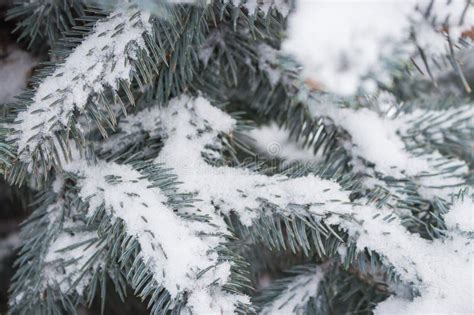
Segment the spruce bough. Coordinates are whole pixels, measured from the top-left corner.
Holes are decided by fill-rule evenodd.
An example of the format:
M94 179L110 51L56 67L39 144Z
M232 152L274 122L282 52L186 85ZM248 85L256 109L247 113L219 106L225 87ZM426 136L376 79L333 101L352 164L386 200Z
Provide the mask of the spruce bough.
M474 254L471 187L473 115L472 98L432 93L427 97L403 99L394 86L390 109L382 98L344 98L316 91L302 79L299 65L279 49L293 3L278 0L265 2L216 0L203 2L96 4L73 1L44 1L19 3L9 14L16 19L54 7L55 14L33 25L19 23L19 30L34 43L40 37L50 40L52 61L42 67L33 79L33 89L20 96L15 104L7 105L0 131L0 170L11 185L25 186L36 194L32 215L22 224L22 242L11 283L9 306L12 314L69 314L98 301L103 312L108 308L109 291L124 302L130 293L140 299L152 314L294 314L424 312L473 313L472 282ZM282 148L263 150L258 135L275 129L294 150L285 156ZM60 25L47 20L74 13Z

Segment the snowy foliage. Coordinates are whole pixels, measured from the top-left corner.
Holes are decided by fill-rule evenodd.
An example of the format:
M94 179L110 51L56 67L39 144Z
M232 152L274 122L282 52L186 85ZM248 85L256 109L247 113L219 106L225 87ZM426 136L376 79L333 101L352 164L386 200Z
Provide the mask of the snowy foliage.
M0 168L8 181L38 192L31 216L22 224L22 241L11 286L10 303L11 313L74 313L80 305L90 307L97 298L105 309L108 284L122 301L132 292L155 314L294 314L375 312L380 313L474 313L473 290L474 231L472 186L473 98L440 93L408 98L377 89L373 96L344 97L319 91L325 89L352 95L370 70L377 72L379 59L395 55L398 62L441 52L429 35L444 39L436 16L453 10L444 26L458 39L472 13L469 6L431 4L413 9L414 3L383 3L367 7L359 3L300 2L292 18L293 1L170 1L158 9L146 0L130 7L122 3L99 9L84 5L90 15L77 20L88 24L68 28L66 49L52 55L57 64L48 67L33 79L34 88L8 107L0 129ZM384 67L379 81L393 80L394 68ZM379 10L391 8L393 20L385 21ZM284 52L293 52L303 65L304 69ZM283 39L288 17L291 37ZM421 85L412 85L413 92L425 92ZM25 13L36 6L24 4ZM313 5L317 13L304 9Z
M236 213L244 225L251 225L258 215L261 202L268 202L288 216L294 211L302 211L310 216L325 217L327 223L341 226L354 238L360 250L369 249L381 254L406 283L414 283L422 298L415 299L414 306L405 301L399 302L418 312L431 310L431 298L438 301L435 307L449 309L452 302L459 307L459 312L473 311L469 296L469 280L464 283L456 277L461 269L467 270L474 253L471 248L461 255L458 247L468 240L455 234L444 241L429 242L407 232L395 215L387 209L380 210L368 205L351 204L349 194L335 183L312 176L289 179L283 176L269 177L224 166L213 166L206 163L206 158L211 160L219 149L218 134L231 132L234 124L232 118L211 105L201 97L194 99L184 96L174 100L165 108L156 107L155 111L147 110L128 120L139 122L143 128L152 128L147 132L163 132L164 144L156 161L176 170L177 179L182 182L180 189L195 196L199 201L195 203L201 214L214 217L217 209L226 214L231 210ZM376 114L368 112L363 115L374 115L375 122L370 124L376 132L361 132L361 137L374 135L382 138L384 149L393 160L385 161L411 175L425 172L431 174L435 173L429 166L429 157L408 157L414 159L418 158L423 167L404 165L407 159L399 156L408 153L389 123L379 124ZM434 262L428 265L422 261L443 252L447 260L453 262L452 269ZM376 141L355 136L355 143L369 149ZM378 162L385 160L372 157L370 152L363 152L363 157ZM383 164L380 171L389 171L391 175L399 176L388 166L385 170ZM355 128L347 130L354 135L363 128ZM347 126L341 117L331 117ZM355 115L347 109L341 109L340 114L348 113ZM217 226L223 224L217 217L214 222ZM383 130L393 134L391 138L384 134ZM307 206L298 210L298 204ZM124 128L132 132L134 128Z

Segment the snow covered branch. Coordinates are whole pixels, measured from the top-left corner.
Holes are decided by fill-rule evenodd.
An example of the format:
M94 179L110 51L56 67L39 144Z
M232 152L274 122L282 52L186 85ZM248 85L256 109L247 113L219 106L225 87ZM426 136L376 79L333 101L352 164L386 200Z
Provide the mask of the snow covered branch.
M148 21L150 16L137 10L127 9L115 12L95 26L91 34L71 53L63 64L58 66L56 70L42 81L37 87L31 102L26 111L19 113L13 126L16 131L14 138L18 145L21 160L30 164L39 154L39 150L43 150L42 156L48 161L55 158L56 151L58 146L55 142L54 133L66 129L70 126L74 111L83 112L89 101L96 103L101 102L106 87L116 91L120 88L121 84L129 85L133 74L132 61L137 58L138 51L145 48L144 34L151 31L151 25ZM98 42L102 43L100 47L96 46Z
M172 194L174 177L162 169L158 168L147 174L151 169L147 168L140 172L127 165L101 162L93 166L87 165L84 160L65 165L65 171L78 174L79 197L88 203L88 217L97 216L99 211L105 211L113 226L116 220L123 222L125 233L137 241L140 247L140 252L138 256L150 272L154 282L166 289L172 300L182 300L184 292L188 292L188 305L192 311L201 314L219 312L232 312L239 302L246 302L244 297L226 293L220 288L228 282L231 262L220 260L217 249L224 240L219 231L204 221L184 219L174 212L183 206L179 204L179 196L167 196L162 189ZM122 244L120 261L128 259L134 244L129 241ZM142 281L134 281L138 284Z

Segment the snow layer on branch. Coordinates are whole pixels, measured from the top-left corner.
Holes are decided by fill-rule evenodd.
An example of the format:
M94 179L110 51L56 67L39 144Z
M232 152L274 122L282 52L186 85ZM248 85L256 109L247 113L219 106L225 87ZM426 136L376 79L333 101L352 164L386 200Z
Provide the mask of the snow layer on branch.
M143 138L143 134L144 132L148 133L151 138L159 134L158 130L159 128L159 115L157 112L161 109L157 108L148 108L134 115L129 115L121 119L119 123L120 132L112 135L106 139L101 140L99 147L100 152L119 152L131 144L135 143Z
M271 85L274 86L280 81L281 75L281 71L277 68L278 62L277 55L278 51L266 44L262 44L258 46L258 64L260 69L265 72Z
M399 1L306 1L302 0L297 2L296 11L289 21L289 36L282 48L292 54L305 66L305 75L319 83L327 90L346 95L354 94L360 85L360 80L372 70L376 70L378 78L382 79L388 78L388 73L379 73L384 70L376 67L381 57L390 57L395 51L398 59L405 59L416 51L416 45L409 44L410 27L414 28L418 45L424 49L426 53L444 53L448 44L442 32L447 25L451 38L456 40L466 28L471 26L474 19L474 10L468 9L462 21L466 1L427 1L421 0ZM362 87L372 93L373 88L369 85ZM430 8L429 14L424 13Z
M356 218L362 222L362 226L347 226L351 234L357 231L363 231L357 239L357 248L370 248L382 255L386 263L390 263L398 274L403 282L413 285L420 295L412 301L395 297L390 298L377 306L376 313L385 314L400 312L407 314L436 313L474 313L474 304L472 300L474 269L472 268L474 260L474 244L471 238L451 233L445 239L430 241L410 233L403 227L397 218L392 221L381 216L375 217L376 213L373 209L366 207L354 210Z
M261 315L277 315L300 314L302 308L306 305L310 298L317 296L320 282L324 279L324 273L321 268L317 267L306 273L296 276L291 282L287 283L286 289L275 299L269 305L265 305L261 311Z
M314 104L309 107L314 115L330 117L335 123L347 131L351 137L351 141L345 144L355 157L360 157L375 164L375 170L385 175L391 176L397 179L402 179L407 177L415 179L417 183L421 185L419 192L427 198L431 198L436 196L448 199L453 193L457 193L460 187L465 184L462 174L467 174L468 168L465 162L455 159L447 159L435 150L426 152L421 148L414 147L409 149L410 145L401 136L408 136L408 130L416 130L420 124L414 124L419 114L410 114L391 119L383 116L374 111L364 108L356 110L351 108L341 108L336 105L322 104ZM451 168L448 176L442 171ZM442 125L434 125L442 130Z
M350 205L348 195L334 211L327 211L323 208L311 207L311 211L319 215L326 213L332 215L324 221L328 224L336 224L347 231L356 242L358 250L368 249L377 252L385 263L392 266L403 282L412 286L420 295L412 301L396 296L380 303L376 309L376 313L389 314L400 312L412 314L431 313L474 313L474 304L472 298L474 270L472 266L474 261L474 244L471 237L453 232L448 232L446 238L432 241L423 239L418 235L408 232L396 215L387 209L378 209L369 205Z
M54 230L59 229L59 233L54 231L55 235L48 247L44 259L44 265L42 285L59 289L63 294L68 294L72 289L82 296L84 289L89 283L92 277L93 273L87 271L92 269L97 270L101 267L100 264L91 264L93 256L103 251L104 244L100 245L94 243L98 236L95 231L76 231L72 232L66 230L77 228L78 222L73 219L74 213L66 214L65 205L64 200L60 199L55 203L50 205L46 211L48 214L50 231L46 234L51 234ZM52 185L52 190L57 194L61 194L64 187L64 177L58 176L54 181ZM77 208L74 208L70 211L75 212Z
M414 286L421 296L412 301L399 299L408 307L418 310L432 310L433 300L441 311L449 309L460 312L473 312L473 306L470 298L474 243L469 241L468 236L449 233L445 239L429 241L407 231L395 214L388 209L378 209L370 205L350 203L350 192L342 191L340 186L336 183L313 176L308 176L292 179L282 176L265 176L241 169L224 166L212 166L205 161L219 154L222 133L230 136L236 123L231 117L212 105L203 97L193 98L184 95L170 101L167 107L147 110L137 115L154 122L142 124L154 132L161 133L165 143L156 160L173 169L181 183L178 190L194 194L196 210L201 214L208 215L218 230L225 231L226 227L221 220L219 212L224 213L234 210L244 224L249 224L262 213L258 210L265 201L271 203L283 214L290 214L300 210L325 220L327 224L337 225L346 230L351 238L356 241L358 250L370 249L380 254L387 264L391 264L404 283ZM381 303L379 308L390 307L391 300ZM199 294L192 297L197 300L206 301ZM298 205L306 207L292 207Z
M294 204L307 205L316 202L328 202L339 197L339 186L334 182L322 180L312 175L294 179L283 176L266 176L244 169L222 166L216 167L207 163L203 156L213 156L220 149L218 135L223 134L230 134L236 122L231 117L212 105L205 99L201 97L193 99L186 96L182 96L171 101L167 108L162 109L159 113L165 139L163 147L156 161L162 163L174 170L181 183L180 187L184 192L193 193L198 200L194 203L200 210L219 221L222 220L214 212L213 207L217 208L223 213L236 212L243 224L250 225L259 214L258 208L266 201L281 208L285 209Z
M140 173L129 166L110 163L100 162L94 166L87 165L86 161L73 161L65 167L66 171L77 173L84 179L79 180L80 197L88 202L91 215L103 205L106 211L111 214L114 218L123 220L128 233L137 239L141 248L141 255L144 262L148 263L158 284L163 285L173 298L184 291L189 292L189 299L190 307L198 314L216 314L233 312L236 302L247 302L245 297L232 294L216 289L212 289L212 283L222 286L227 282L230 274L230 262L219 262L216 248L222 240L220 236L215 236L217 231L212 226L202 222L185 220L176 215L173 209L167 205L167 197L160 189L154 188L152 183ZM208 269L202 276L198 277L198 272Z
M142 34L152 31L148 13L130 9L120 9L101 21L97 22L92 32L85 39L52 74L43 80L36 89L31 103L25 111L19 113L13 126L20 134L14 137L18 144L21 159L26 162L31 162L31 155L44 141L53 137L54 132L66 127L74 111L82 112L90 99L96 97L107 87L117 91L120 81L129 82L132 70L130 61L134 59L136 50L145 48L145 43Z
M334 108L334 111L329 110L329 115L336 123L344 128L350 135L355 146L353 150L355 154L363 157L370 161L374 162L377 170L388 175L398 178L402 176L401 172L406 172L407 175L415 175L421 172L429 170L428 162L424 159L418 159L405 150L405 144L397 134L398 125L394 121L382 118L375 112L365 108L359 110Z

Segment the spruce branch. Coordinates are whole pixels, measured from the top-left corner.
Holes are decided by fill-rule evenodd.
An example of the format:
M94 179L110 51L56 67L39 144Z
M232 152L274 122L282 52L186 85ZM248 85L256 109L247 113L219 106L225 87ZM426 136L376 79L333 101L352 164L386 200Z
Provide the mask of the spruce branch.
M86 226L84 219L81 215L81 208L75 201L77 197L70 193L63 194L60 182L56 182L56 187L62 191L53 192L47 191L37 200L38 208L23 225L21 235L27 241L21 246L20 255L15 263L18 269L13 277L10 302L12 313L27 314L33 312L41 313L51 311L59 313L63 312L76 313L75 305L82 299L87 299L91 300L94 296L89 295L87 289L94 274L102 267L99 263L104 245L99 242L96 233Z
M83 16L86 8L83 0L46 0L30 1L18 0L8 12L7 20L19 20L15 32L19 33L18 40L28 40L28 48L32 48L38 45L42 45L41 41L46 40L49 45L53 45L61 38L62 34L69 31L78 24L76 19Z
M33 93L31 100L24 103L26 110L19 113L12 125L12 134L9 138L16 142L19 160L37 174L41 173L37 168L42 165L44 173L52 166L59 166L62 158L68 159L69 154L67 147L67 135L71 132L80 143L82 133L75 122L74 112L84 112L89 101L103 107L110 113L105 118L97 117L96 122L100 125L104 120L112 124L115 120L104 94L106 87L116 92L121 86L129 91L132 76L147 75L143 72L137 72L136 67L131 67L131 62L136 59L140 50L146 50L143 35L152 30L149 20L149 15L132 8L127 8L111 14L104 20L97 22L92 31L76 49L69 55L67 59L40 82ZM22 178L15 178L14 182L22 183ZM103 42L100 48L95 45L97 41Z

